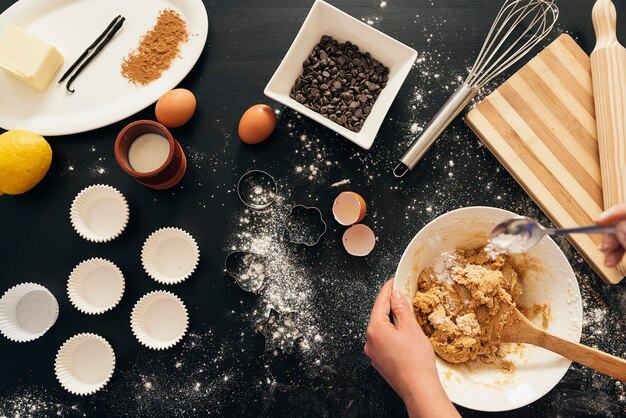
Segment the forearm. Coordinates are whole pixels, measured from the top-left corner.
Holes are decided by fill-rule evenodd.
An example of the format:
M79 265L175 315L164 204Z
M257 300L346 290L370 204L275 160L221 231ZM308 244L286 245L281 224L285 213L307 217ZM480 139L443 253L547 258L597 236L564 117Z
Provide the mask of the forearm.
M435 377L417 380L407 394L402 396L410 418L458 418L460 415L447 396L436 375Z

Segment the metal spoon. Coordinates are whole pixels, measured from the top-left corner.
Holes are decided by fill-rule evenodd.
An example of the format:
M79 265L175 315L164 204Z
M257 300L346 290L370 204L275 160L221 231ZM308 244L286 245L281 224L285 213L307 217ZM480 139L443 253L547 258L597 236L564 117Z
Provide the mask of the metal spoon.
M540 242L544 235L558 235L576 233L584 233L615 234L615 226L606 226L592 225L583 227L559 229L557 228L546 228L533 219L525 217L506 220L499 224L493 229L489 235L492 239L501 235L516 235L522 238L516 247L514 252L523 252L530 249Z

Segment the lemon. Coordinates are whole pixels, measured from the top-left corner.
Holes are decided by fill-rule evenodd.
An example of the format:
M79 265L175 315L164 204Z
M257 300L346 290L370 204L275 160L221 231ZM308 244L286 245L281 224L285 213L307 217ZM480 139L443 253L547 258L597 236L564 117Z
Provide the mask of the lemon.
M15 195L25 193L35 186L46 174L51 164L52 156L52 149L46 140L40 135L24 130L11 130L0 135L0 195L5 194Z

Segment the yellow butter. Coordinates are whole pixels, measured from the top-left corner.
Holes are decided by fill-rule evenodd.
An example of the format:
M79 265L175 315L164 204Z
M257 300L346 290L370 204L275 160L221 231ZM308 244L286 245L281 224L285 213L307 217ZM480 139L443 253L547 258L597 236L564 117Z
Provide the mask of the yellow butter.
M0 35L0 68L14 77L28 84L37 89L42 90L46 89L55 74L63 62L63 57L56 48L12 24L9 24Z

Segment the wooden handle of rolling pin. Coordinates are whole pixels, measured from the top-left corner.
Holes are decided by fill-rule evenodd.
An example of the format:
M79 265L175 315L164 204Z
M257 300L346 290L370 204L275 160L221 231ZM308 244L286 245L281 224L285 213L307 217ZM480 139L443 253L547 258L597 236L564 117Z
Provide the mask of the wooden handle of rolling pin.
M529 343L539 346L559 354L573 361L620 380L626 382L626 360L614 356L609 354L578 343L572 342L555 336L538 329L537 332L525 340Z
M626 202L626 49L618 42L616 34L616 26L617 20L615 7L611 0L597 0L592 11L592 18L596 36L596 46L591 55L591 62L595 108L600 157L604 203L605 210L617 204ZM626 275L626 259L617 267L622 274Z

